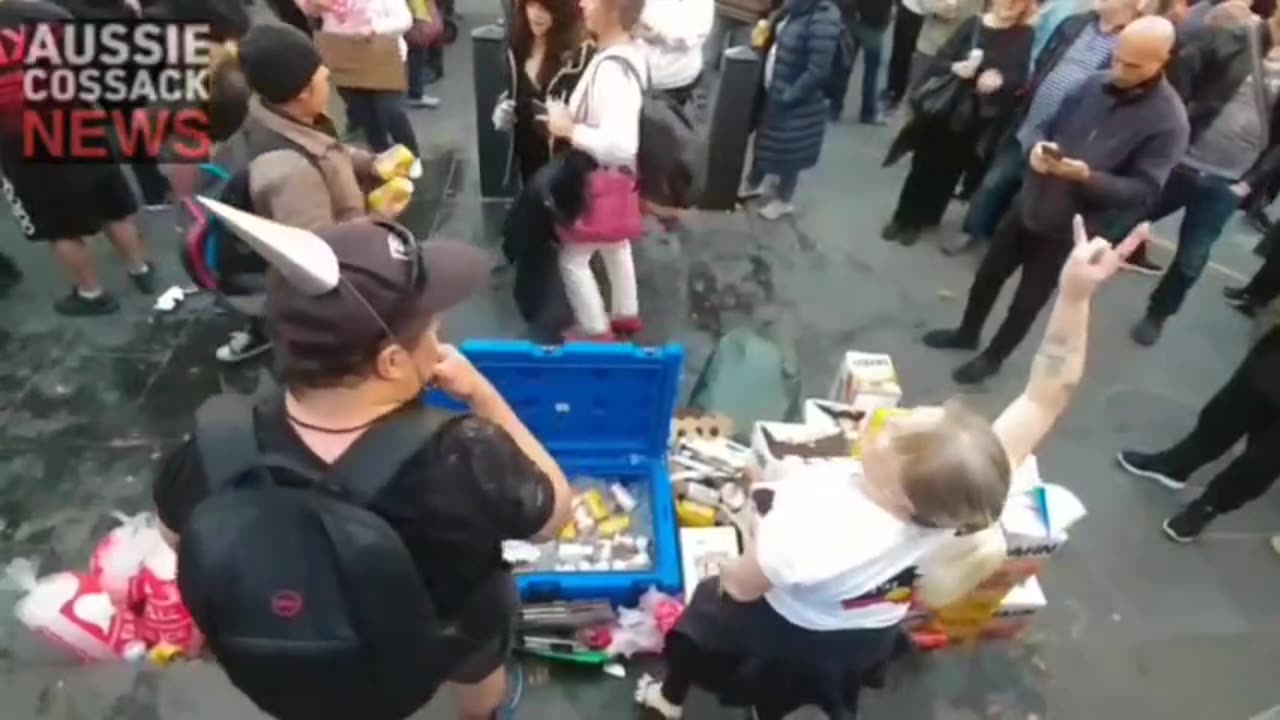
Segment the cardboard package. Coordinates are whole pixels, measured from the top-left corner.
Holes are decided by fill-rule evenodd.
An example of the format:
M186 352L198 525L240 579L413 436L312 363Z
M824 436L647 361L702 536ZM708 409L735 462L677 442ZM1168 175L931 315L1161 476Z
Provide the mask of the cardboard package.
M902 392L891 356L886 354L849 351L845 355L838 370L830 395L830 400L848 405L859 411L870 414L879 409L897 407L902 398Z
M703 528L681 528L680 533L681 553L686 602L690 601L698 585L704 580L718 575L723 564L737 558L741 553L737 530L732 527L707 527Z
M1047 606L1047 599L1037 578L1031 577L1007 590L994 601L974 595L937 612L932 612L921 606L913 606L904 622L904 626L910 631L942 634L954 640L978 638L994 639L1014 637L1021 633L1039 611Z
M803 402L803 415L805 424L810 427L823 429L830 432L841 431L856 446L860 433L860 429L866 418L866 413L858 410L849 405L823 399L809 398Z
M751 439L752 460L761 471L765 479L776 480L774 467L784 460L809 465L816 463L837 463L854 467L858 464L853 459L853 444L840 428L815 427L801 424L766 422L756 422Z

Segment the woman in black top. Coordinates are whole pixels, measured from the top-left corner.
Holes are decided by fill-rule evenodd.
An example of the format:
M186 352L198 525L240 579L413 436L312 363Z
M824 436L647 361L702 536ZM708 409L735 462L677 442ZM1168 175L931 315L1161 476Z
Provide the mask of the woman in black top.
M962 24L935 57L933 63L920 82L950 72L972 87L976 95L975 120L961 131L919 118L906 128L899 141L909 138L912 154L911 168L905 180L894 215L881 234L884 239L910 245L916 241L921 231L938 225L962 174L980 160L1012 115L1029 71L1034 32L1031 24L1035 17L1036 5L1032 0L994 0L989 11ZM982 52L978 59L974 50Z
M545 102L550 98L565 99L571 94L594 51L594 45L584 40L578 8L575 0L521 0L516 7L508 52L509 88L499 99L493 115L495 127L512 131L512 144L508 164L518 160L521 181L526 184L539 169L550 160L554 147L543 120Z

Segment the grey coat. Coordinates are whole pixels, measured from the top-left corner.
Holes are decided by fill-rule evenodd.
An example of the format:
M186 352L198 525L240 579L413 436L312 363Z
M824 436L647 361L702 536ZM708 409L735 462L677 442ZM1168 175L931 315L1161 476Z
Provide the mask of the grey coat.
M835 5L827 0L800 0L786 3L777 24L787 19L775 39L776 55L772 78L755 138L755 157L758 170L767 173L797 172L817 165L829 114L828 101L824 92L832 71L842 26L841 16Z

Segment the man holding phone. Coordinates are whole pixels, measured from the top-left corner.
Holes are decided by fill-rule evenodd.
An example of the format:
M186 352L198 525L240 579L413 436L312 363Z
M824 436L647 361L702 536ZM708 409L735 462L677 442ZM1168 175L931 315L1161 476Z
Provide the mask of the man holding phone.
M1020 280L1008 314L986 349L952 373L957 384L974 384L994 375L1021 341L1056 288L1059 272L1072 246L1072 217L1080 213L1089 228L1110 226L1112 214L1128 215L1150 208L1187 145L1189 130L1184 104L1162 75L1175 41L1174 26L1165 18L1144 17L1128 25L1118 38L1110 70L1092 75L1065 99L1045 127L1043 138L1032 147L1021 190L1011 209L1005 213L972 284L960 327L934 330L924 335L923 342L933 348L975 350L979 346L982 328L1006 280L1021 268Z

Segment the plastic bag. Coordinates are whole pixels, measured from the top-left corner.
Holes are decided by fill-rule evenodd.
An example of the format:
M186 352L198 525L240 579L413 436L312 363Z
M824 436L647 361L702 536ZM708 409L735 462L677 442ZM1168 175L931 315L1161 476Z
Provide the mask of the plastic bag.
M619 655L629 658L638 653L659 653L663 650L666 635L675 626L683 612L684 606L680 601L651 587L641 598L636 609L619 608L619 622L612 632L612 641L607 650L610 655Z
M149 512L131 516L113 512L113 516L122 523L110 532L97 546L90 560L90 573L98 577L102 586L116 604L122 604L128 599L131 582L142 569L145 559L158 547L167 547L160 533L156 517Z
M34 563L19 564L16 560L7 570L8 578L28 593L15 606L15 614L24 625L87 662L119 659L140 649L145 651L136 618L129 612L117 607L95 576L79 573L62 572L36 579Z

